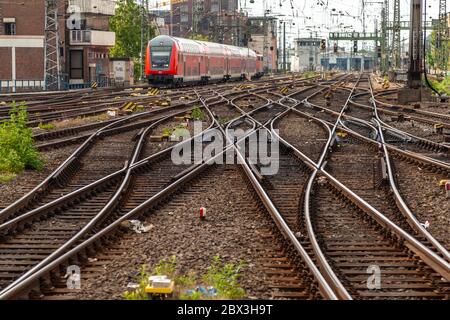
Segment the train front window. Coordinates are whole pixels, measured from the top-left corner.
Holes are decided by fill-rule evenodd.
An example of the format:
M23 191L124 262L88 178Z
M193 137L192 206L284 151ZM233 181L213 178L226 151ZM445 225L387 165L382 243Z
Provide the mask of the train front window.
M167 69L169 68L170 60L172 49L171 47L152 47L151 50L151 61L152 69Z

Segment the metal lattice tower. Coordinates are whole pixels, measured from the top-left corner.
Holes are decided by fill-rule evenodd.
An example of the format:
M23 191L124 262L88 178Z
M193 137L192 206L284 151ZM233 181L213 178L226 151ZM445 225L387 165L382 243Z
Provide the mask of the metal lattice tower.
M399 69L401 64L401 41L400 36L401 38L400 30L401 32L400 19L401 15L400 8L400 0L394 0L393 17L393 27L392 48L393 66L395 69Z
M141 30L140 41L141 45L140 52L140 80L142 81L144 78L144 68L146 55L147 43L150 34L149 31L150 30L149 25L149 4L148 0L143 0L141 4Z
M58 15L57 0L45 0L45 33L44 54L45 60L44 64L45 68L45 86L46 90L61 90L60 75L59 43L58 22Z
M203 13L203 1L199 0L193 0L192 22L192 33L196 35L200 34L200 30L199 26L202 19Z
M448 58L449 53L448 48L448 39L449 41L448 32L447 19L446 10L447 0L439 0L439 22L437 30L436 41L436 48L438 51L438 64L439 68L445 71L447 70Z
M388 70L389 68L389 47L388 49L389 34L387 29L387 25L389 20L389 2L390 1L386 0L385 1L384 5L382 9L381 35L381 39L380 43L381 47L381 70L384 75Z

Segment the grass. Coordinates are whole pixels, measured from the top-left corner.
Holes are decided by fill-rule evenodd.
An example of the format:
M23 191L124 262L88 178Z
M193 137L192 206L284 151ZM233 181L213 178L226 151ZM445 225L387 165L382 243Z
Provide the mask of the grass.
M33 145L32 130L26 126L27 119L28 115L26 110L26 106L22 105L17 106L13 104L10 114L10 119L0 125L0 181L3 183L13 180L16 175L21 173L25 169L41 170L43 167L43 161L41 160L39 152L35 149Z
M450 96L450 76L446 76L442 81L434 80L431 79L430 81L434 88L441 94L445 94L448 96Z
M124 299L127 300L149 300L149 298L145 290L148 284L148 280L149 276L146 270L146 266L144 264L141 268L139 275L137 279L137 283L139 284L139 288L133 291L125 291L123 295Z
M13 173L6 172L4 173L0 173L0 184L5 184L13 180L17 177L17 174Z
M37 126L41 129L46 130L54 130L56 127L56 125L52 123L49 123L45 124L41 123Z
M219 124L221 125L225 124L238 117L239 116L233 116L229 117L220 117L218 120Z
M242 299L245 295L245 290L239 286L238 282L241 277L241 271L245 265L241 262L237 264L230 263L224 264L221 260L220 256L215 256L212 263L203 279L204 283L217 289L218 295L219 298L232 299Z
M197 106L192 111L191 116L194 121L203 121L205 118L205 116L202 110Z
M303 73L302 76L304 79L313 77L317 75L317 73L313 71L310 71Z
M175 286L174 299L181 300L209 300L213 299L226 300L240 299L244 298L246 294L244 289L240 287L239 280L242 276L241 272L244 267L244 263L223 263L219 256L215 256L207 271L202 277L198 277L196 273L191 271L187 274L179 274L177 266L177 256L170 256L172 257L160 260L153 268L151 273L148 273L143 265L139 274L135 280L140 286L133 291L126 291L123 295L125 300L148 300L149 298L145 291L145 289L148 284L148 279L150 275L165 275L169 278L175 281ZM199 290L200 287L207 288L214 288L217 293L214 297L207 294L203 290Z
M61 129L78 126L80 125L98 122L109 120L111 118L106 114L108 113L102 113L102 114L90 116L80 116L75 118L71 118L59 121L55 121L48 124L46 125L51 126L52 126L52 129ZM41 128L44 129L46 128Z

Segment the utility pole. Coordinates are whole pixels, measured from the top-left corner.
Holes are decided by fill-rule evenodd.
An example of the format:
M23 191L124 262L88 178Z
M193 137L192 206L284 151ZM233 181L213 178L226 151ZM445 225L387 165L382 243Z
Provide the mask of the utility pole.
M45 59L44 63L45 67L45 86L46 90L61 90L60 75L59 43L58 22L58 9L56 0L45 0L45 45L44 49L45 53L44 55Z
M388 15L387 13L388 9L386 6L386 2L388 2L388 0L386 0L384 5L382 9L382 13L381 32L382 33L381 40L381 71L384 76L387 72L389 68L388 42L388 32L387 27L388 19Z
M263 27L264 31L263 46L263 63L265 72L268 72L268 47L267 43L268 33L267 16L267 13L266 4L264 0L264 14Z
M145 3L144 1L141 5L141 25L140 44L140 76L139 80L141 81L143 80L143 76L144 56L144 44L145 24Z
M283 71L286 75L287 68L286 61L287 56L286 53L286 21L284 21L283 24Z
M419 89L422 85L421 77L422 69L422 56L423 58L422 49L422 0L411 0L411 15L410 38L409 50L410 52L410 61L408 73L408 87L412 89Z
M447 14L446 10L447 0L439 0L439 22L437 30L436 39L436 45L438 61L438 66L441 70L445 72L447 71L448 57L449 53L448 46L448 42L449 38L448 35Z
M401 17L400 6L400 0L394 0L394 8L393 31L393 37L392 46L393 60L394 58L393 64L394 68L398 70L400 68L401 60L400 50L401 42L400 36L401 32L400 17Z
M203 11L203 5L201 1L199 0L193 0L192 24L192 30L194 35L196 35L200 33L199 30L199 26L201 19L201 18Z

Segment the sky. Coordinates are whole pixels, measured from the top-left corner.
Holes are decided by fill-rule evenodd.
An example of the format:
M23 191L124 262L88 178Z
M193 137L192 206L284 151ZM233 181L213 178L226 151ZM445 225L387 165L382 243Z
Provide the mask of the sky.
M342 31L352 31L363 32L363 12L365 12L365 24L367 32L374 32L376 20L380 24L381 4L385 0L365 0L365 6L361 0L255 0L252 5L249 0L239 0L240 7L250 15L263 15L265 8L270 9L272 14L281 19L289 21L286 28L288 41L292 41L296 37L302 37L317 36L326 39L329 32ZM427 19L438 17L438 8L439 0L427 0ZM410 0L401 0L400 3L401 8L402 20L409 20ZM151 4L161 3L169 0L150 0ZM391 6L390 12L392 21L393 8L393 0L390 0ZM408 32L402 32L402 38L407 38Z

